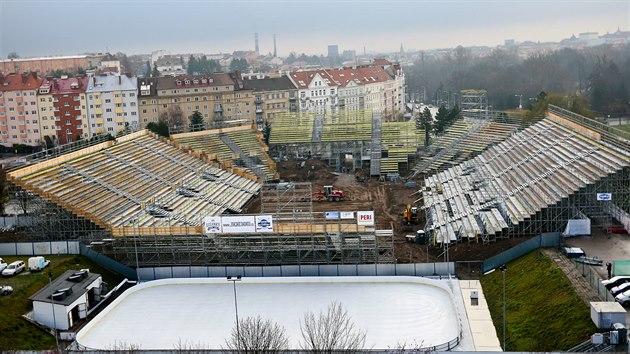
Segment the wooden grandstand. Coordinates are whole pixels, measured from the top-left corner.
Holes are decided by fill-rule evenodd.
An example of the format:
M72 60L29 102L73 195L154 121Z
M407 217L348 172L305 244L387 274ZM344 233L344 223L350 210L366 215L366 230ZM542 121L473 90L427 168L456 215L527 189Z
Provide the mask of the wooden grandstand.
M240 212L242 207L260 190L261 186L253 175L237 169L230 173L196 154L182 150L147 131L140 131L120 138L8 173L7 179L24 190L63 207L78 216L86 218L102 228L110 230L114 236L125 233L125 229L146 230L153 234L200 234L203 217L228 212Z
M262 134L252 127L248 126L235 127L178 134L172 135L171 139L175 141L182 146L204 154L209 158L226 167L237 166L255 175L262 181L274 180L278 179L275 162L267 155L268 148L264 143L262 139Z
M549 231L561 231L567 220L582 213L588 215L590 210L602 210L609 207L595 201L596 192L613 192L617 197L617 207L629 212L629 192L627 183L630 178L630 149L614 149L596 134L584 135L592 130L582 126L571 126L557 116L549 115L549 119L544 120L491 147L476 157L426 178L422 196L423 208L427 216L426 231L433 235L434 242L445 244L465 239L489 241L515 234L536 234Z

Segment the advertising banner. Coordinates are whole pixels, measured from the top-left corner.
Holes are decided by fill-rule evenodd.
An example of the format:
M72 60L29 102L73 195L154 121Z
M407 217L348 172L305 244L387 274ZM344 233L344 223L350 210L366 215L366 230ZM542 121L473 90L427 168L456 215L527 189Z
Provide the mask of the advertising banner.
M225 233L252 233L256 232L256 223L255 216L224 216L221 218L222 232Z
M338 211L327 211L329 212L324 212L325 219L328 220L338 220L340 217L340 212Z
M357 225L368 226L374 226L374 211L357 211Z
M207 234L212 234L221 233L221 217L219 216L209 216L204 218L204 233Z
M340 218L343 219L354 219L354 212L342 212L344 211L340 212Z
M273 232L273 220L271 215L256 215L255 218L256 232L265 233Z
M597 200L600 201L608 201L612 200L612 193L597 193Z

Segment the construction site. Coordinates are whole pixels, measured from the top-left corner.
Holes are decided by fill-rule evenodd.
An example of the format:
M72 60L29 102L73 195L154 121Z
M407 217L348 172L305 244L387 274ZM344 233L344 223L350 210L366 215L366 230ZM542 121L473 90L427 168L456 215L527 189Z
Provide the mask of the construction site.
M502 116L483 114L459 119L440 136L432 136L430 144L424 147L424 132L412 122L382 122L378 113L364 111L341 114L291 114L275 119L268 148L260 132L249 126L178 134L164 139L144 130L7 172L14 202L34 218L14 237L23 240L79 240L94 250L130 266L212 265L348 264L425 262L439 260L479 260L508 248L530 236L548 232L563 232L569 220L591 218L597 225L630 227L630 139L609 132L607 127L551 105L545 119L527 123ZM262 215L274 221L270 233L242 232L207 233L206 218L226 216L257 217ZM370 222L362 224L357 219L365 212L373 212ZM612 200L598 200L598 193L612 194Z

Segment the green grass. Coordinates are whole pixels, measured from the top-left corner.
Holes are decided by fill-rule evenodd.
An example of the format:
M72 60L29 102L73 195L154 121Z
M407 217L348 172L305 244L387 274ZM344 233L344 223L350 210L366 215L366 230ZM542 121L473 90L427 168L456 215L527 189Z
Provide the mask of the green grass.
M507 351L564 351L590 338L591 334L596 333L597 329L590 319L590 309L578 296L561 269L551 260L538 251L534 251L509 263L506 274L507 324ZM481 278L482 286L498 336L502 343L503 313L502 272L496 271Z
M91 271L102 275L104 281L113 287L123 280L123 277L97 265L85 257L72 255L54 255L45 257L52 262L43 272L29 274L27 270L12 278L0 278L0 284L13 286L14 292L8 296L0 296L0 350L40 350L53 349L55 345L55 338L25 320L20 316L32 310L32 304L27 298L49 283L48 271L52 271L53 279L70 269L80 269L87 268ZM17 260L28 261L29 256L1 256L8 263Z
M627 124L623 125L611 126L614 128L622 130L627 132L630 133L630 124Z

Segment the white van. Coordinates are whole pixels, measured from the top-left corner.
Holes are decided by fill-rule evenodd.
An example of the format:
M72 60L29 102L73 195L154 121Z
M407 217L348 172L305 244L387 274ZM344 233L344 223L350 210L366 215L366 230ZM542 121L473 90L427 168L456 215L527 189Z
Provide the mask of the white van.
M16 261L9 264L2 272L2 276L13 276L18 274L23 271L25 267L25 263L24 262L20 260L21 261Z
M50 261L45 259L43 256L37 256L35 257L30 257L28 260L28 267L31 272L41 271L44 268L50 263Z

